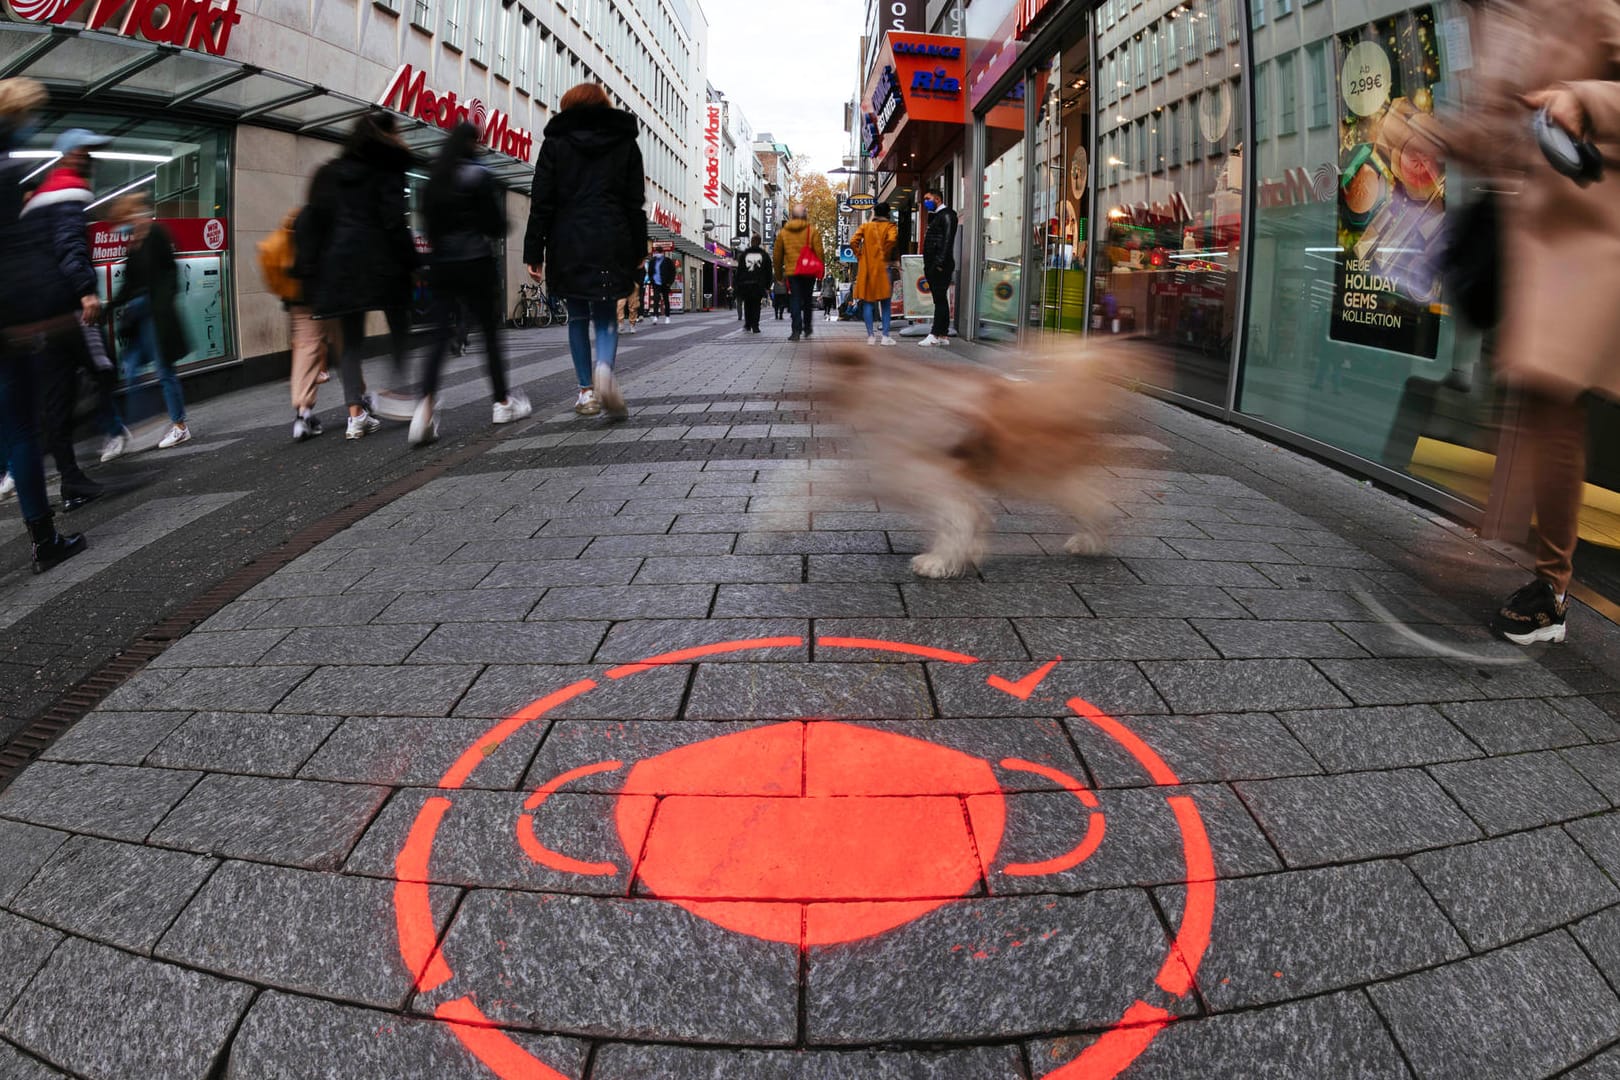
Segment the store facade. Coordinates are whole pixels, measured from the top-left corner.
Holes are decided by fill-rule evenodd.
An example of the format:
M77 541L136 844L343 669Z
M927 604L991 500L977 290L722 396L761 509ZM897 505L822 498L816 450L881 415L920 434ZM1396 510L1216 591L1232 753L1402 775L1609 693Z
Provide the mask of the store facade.
M1136 335L1157 344L1167 359L1157 390L1178 402L1312 451L1476 522L1512 461L1497 459L1505 399L1493 382L1480 337L1452 317L1427 256L1452 205L1474 185L1410 142L1411 120L1455 99L1459 73L1471 63L1464 3L1454 0L974 0L965 8L966 104L962 206L983 211L971 228L963 210L962 331L983 340L1025 343L1062 335ZM1620 413L1598 404L1584 534L1600 562L1620 539L1620 425L1602 422ZM1498 500L1487 523L1494 533L1515 540L1528 529L1528 510Z
M304 198L316 169L336 155L354 120L377 106L394 112L420 165L407 174L414 229L425 233L418 209L430 161L457 122L470 119L483 130L484 159L504 188L511 229L504 251L504 310L526 277L520 254L534 154L563 91L592 77L642 120L649 196L675 224L695 218L691 123L701 86L684 3L641 5L576 4L571 12L526 0L326 0L317 4L147 3L142 0L0 0L0 76L26 76L44 82L51 97L41 130L13 156L37 157L42 171L55 162L51 144L64 129L84 126L113 140L93 154L93 217L123 191L145 191L178 243L182 275L180 306L194 350L179 366L188 378L215 371L234 381L250 381L282 365L288 345L286 313L259 276L255 249ZM99 222L91 234L104 289L116 289L123 254L113 228ZM430 301L420 287L412 306L424 318Z

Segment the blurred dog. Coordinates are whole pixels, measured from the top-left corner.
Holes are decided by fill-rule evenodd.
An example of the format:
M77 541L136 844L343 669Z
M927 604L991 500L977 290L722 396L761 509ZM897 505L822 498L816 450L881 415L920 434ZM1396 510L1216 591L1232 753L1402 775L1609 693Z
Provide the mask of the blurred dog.
M831 405L862 440L874 480L885 499L909 506L925 519L934 537L927 550L911 559L912 571L926 578L959 576L985 556L986 496L999 495L1042 502L1075 518L1079 526L1064 547L1073 554L1096 554L1103 549L1107 503L1094 480L1108 450L1099 436L1120 390L1115 381L1145 363L1144 355L1116 346L1089 346L1082 355L1040 361L1032 378L1017 379L981 367L937 364L849 347L832 349L833 385L827 389Z

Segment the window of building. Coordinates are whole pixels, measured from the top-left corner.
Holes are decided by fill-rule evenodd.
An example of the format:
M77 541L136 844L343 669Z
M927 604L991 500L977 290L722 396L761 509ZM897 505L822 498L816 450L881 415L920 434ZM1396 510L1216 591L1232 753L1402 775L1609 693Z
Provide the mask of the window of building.
M511 71L512 35L512 25L514 10L501 0L495 0L493 37L494 72L498 78L509 80Z
M1146 173L1149 169L1149 157L1150 153L1147 118L1136 120L1135 128L1136 169L1138 173Z
M375 6L385 11L398 15L400 11L399 0L374 0Z
M1168 148L1168 165L1173 168L1179 166L1182 160L1180 106L1172 103L1168 108L1161 126L1166 129Z
M1277 14L1278 18L1291 14L1294 5L1292 0L1276 0L1277 8Z
M516 23L517 33L515 55L515 68L513 82L515 88L526 95L531 92L531 59L536 25L526 12L521 12Z
M1205 11L1206 42L1205 47L1206 53L1215 53L1220 47L1220 6L1218 0L1207 0Z
M1270 135L1271 104L1270 90L1271 66L1268 62L1255 66L1253 77L1255 112L1253 131L1256 142L1264 142Z
M1297 88L1295 54L1285 53L1277 59L1278 97L1278 135L1285 136L1295 134L1298 129L1297 118Z
M1161 31L1160 25L1156 23L1150 28L1149 33L1150 64L1151 78L1156 81L1162 78L1163 73Z
M1306 47L1307 64L1311 86L1311 107L1310 126L1313 130L1329 126L1333 120L1331 89L1332 76L1325 41L1316 41Z
M1250 0L1251 8L1252 28L1257 29L1264 27L1267 21L1266 0Z
M430 33L433 33L432 10L431 0L411 0L411 21L414 26Z
M1166 66L1167 71L1173 72L1179 68L1181 61L1178 28L1181 20L1171 19L1166 21L1164 28L1164 42Z
M492 24L490 6L497 0L470 0L469 34L470 40L469 58L474 62L487 67L489 60L489 49Z
M1146 42L1143 35L1138 35L1134 42L1135 88L1142 89L1146 87L1148 79L1148 67L1146 61Z
M1131 55L1130 50L1128 46L1121 48L1119 57L1120 65L1119 77L1116 81L1123 97L1130 87L1131 81Z
M1151 170L1156 174L1162 174L1166 167L1166 158L1164 150L1164 123L1166 118L1162 112L1149 120L1151 140L1150 161Z
M464 21L466 0L443 0L444 19L442 30L443 41L448 47L458 50L463 49L465 28Z
M1227 10L1227 43L1237 43L1240 37L1241 0L1226 0ZM1258 0L1259 4L1263 6L1264 0Z

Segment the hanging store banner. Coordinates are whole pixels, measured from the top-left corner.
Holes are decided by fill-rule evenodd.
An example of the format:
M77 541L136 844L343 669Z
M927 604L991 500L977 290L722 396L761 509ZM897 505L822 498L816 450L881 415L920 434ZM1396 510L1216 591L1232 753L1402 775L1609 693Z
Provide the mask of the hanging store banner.
M736 194L733 234L738 237L746 236L749 232L750 226L750 196L746 193Z
M719 103L709 103L706 107L706 120L703 138L705 168L704 173L704 205L713 208L721 207L721 163L720 144L722 121L722 111Z
M1336 47L1342 108L1338 192L1338 254L1330 333L1333 340L1429 358L1437 356L1441 316L1440 279L1432 254L1444 223L1444 167L1414 140L1413 120L1433 109L1432 87L1442 77L1433 8L1423 7L1338 35Z

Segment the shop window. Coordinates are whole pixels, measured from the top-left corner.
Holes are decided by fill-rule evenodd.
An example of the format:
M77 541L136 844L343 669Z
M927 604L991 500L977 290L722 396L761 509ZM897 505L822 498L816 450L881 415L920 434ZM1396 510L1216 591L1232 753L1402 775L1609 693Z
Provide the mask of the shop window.
M1271 97L1270 92L1271 66L1268 62L1256 66L1253 77L1255 112L1253 130L1256 143L1264 142L1269 138L1271 129Z
M1311 86L1311 106L1310 129L1316 130L1326 127L1333 121L1331 93L1332 74L1329 67L1328 53L1324 42L1318 41L1306 46L1306 60Z
M431 0L411 0L411 24L420 29L432 33L433 25L432 4Z

